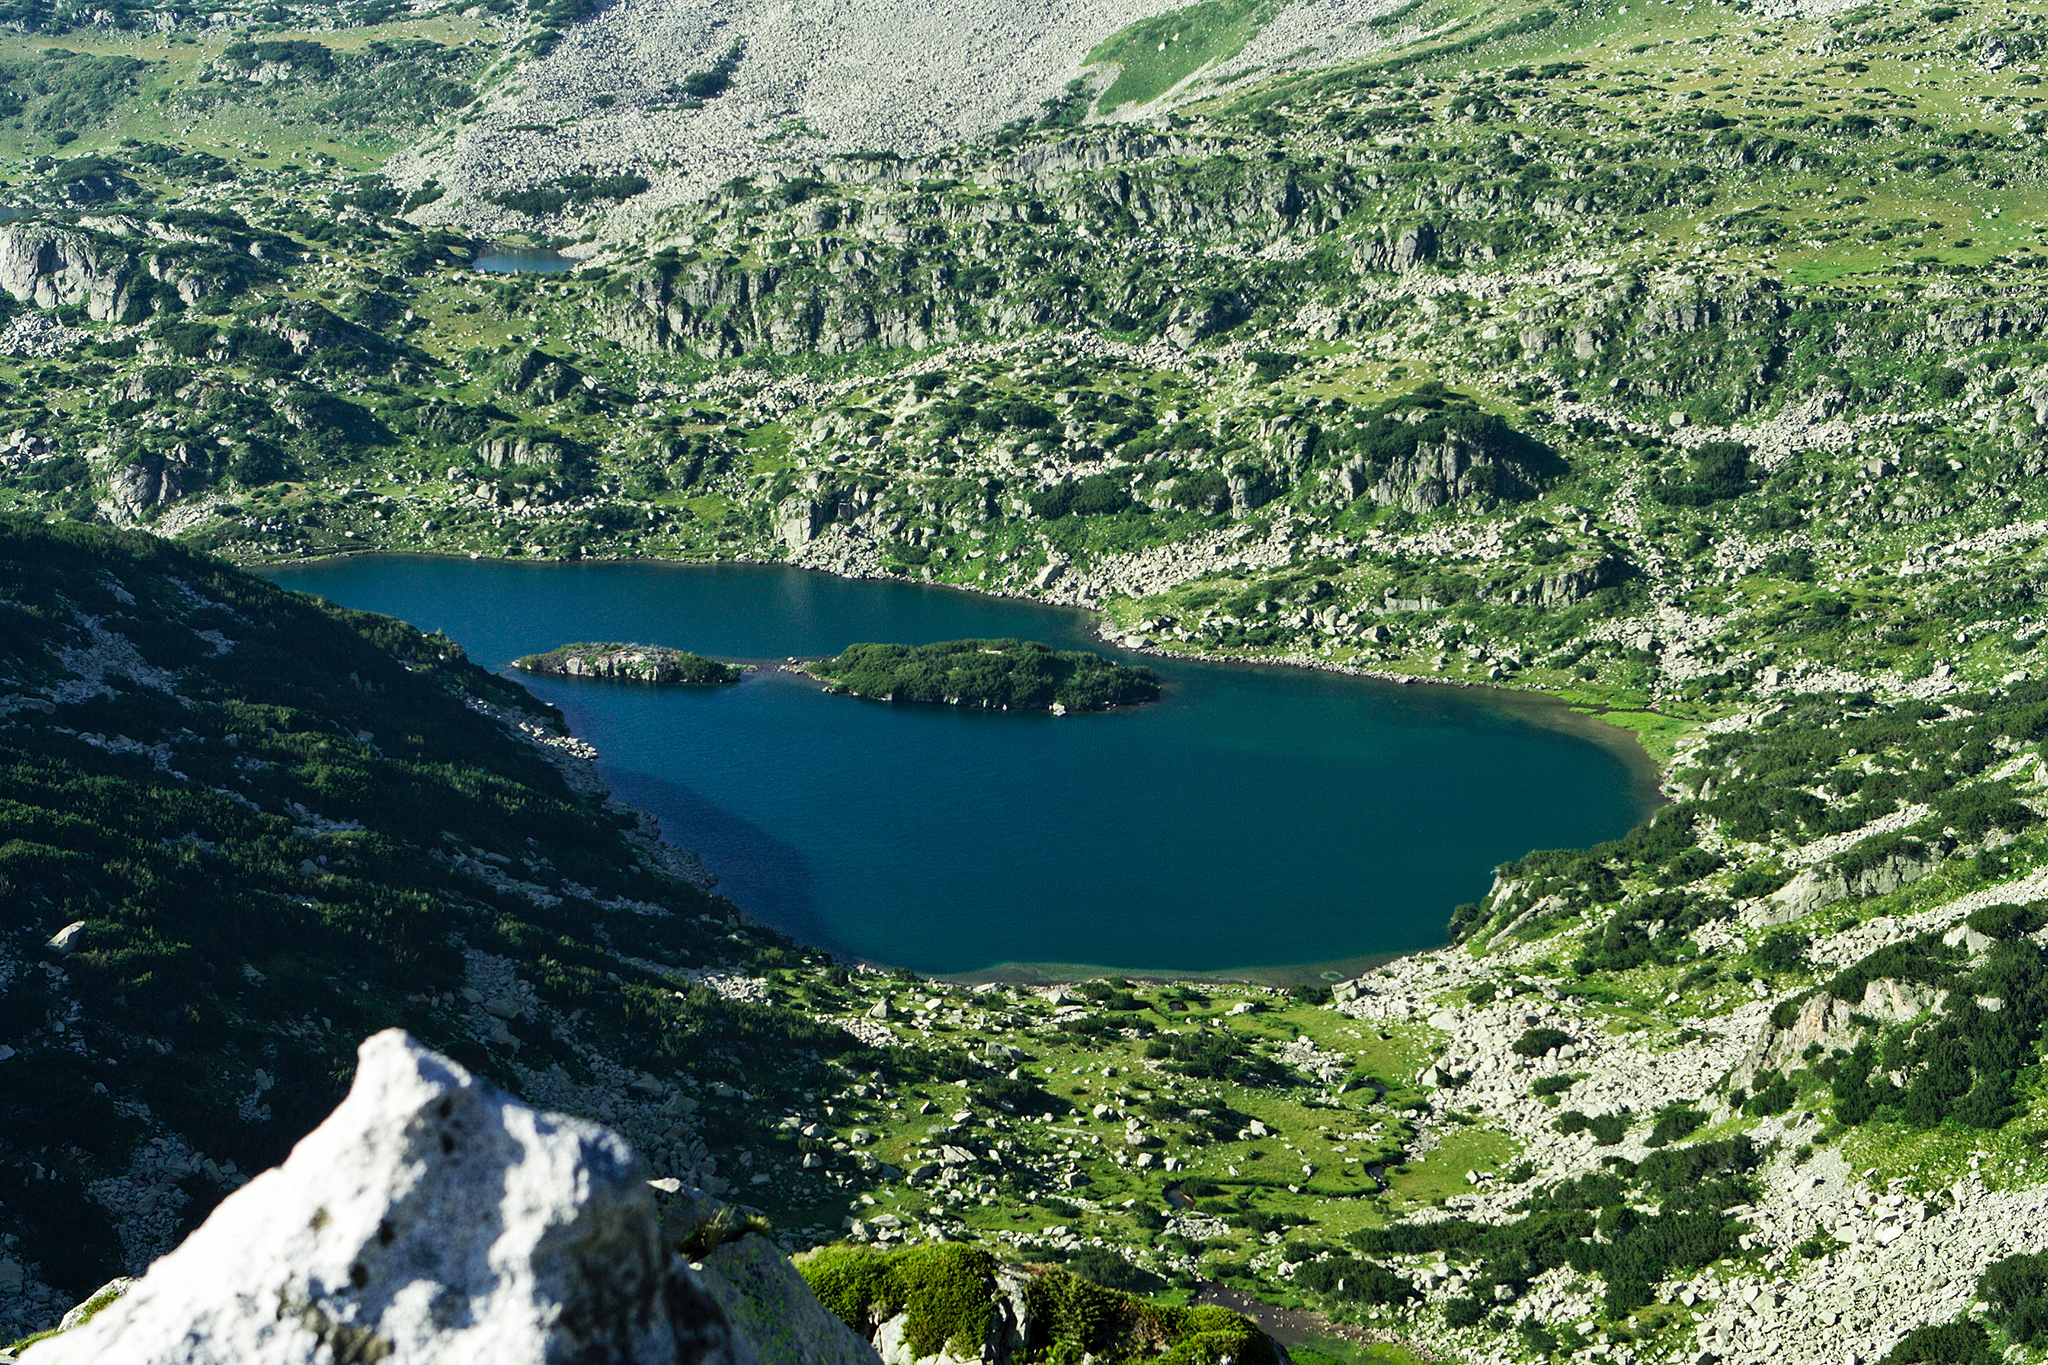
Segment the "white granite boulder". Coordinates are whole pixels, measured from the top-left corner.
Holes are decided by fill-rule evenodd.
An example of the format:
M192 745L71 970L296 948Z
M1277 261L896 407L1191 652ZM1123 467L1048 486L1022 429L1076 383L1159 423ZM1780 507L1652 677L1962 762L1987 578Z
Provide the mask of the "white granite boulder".
M328 1365L470 1365L762 1365L762 1355L728 1316L698 1267L664 1244L645 1167L621 1137L593 1123L531 1108L391 1029L363 1043L354 1085L346 1100L277 1167L230 1196L178 1249L157 1261L132 1289L88 1322L28 1350L26 1365ZM793 1271L779 1285L809 1298Z

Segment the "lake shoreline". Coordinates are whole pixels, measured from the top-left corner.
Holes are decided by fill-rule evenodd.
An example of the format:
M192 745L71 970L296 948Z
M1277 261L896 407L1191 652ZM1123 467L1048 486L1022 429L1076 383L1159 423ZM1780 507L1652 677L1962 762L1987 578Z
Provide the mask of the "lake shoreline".
M1540 719L1547 727L1591 741L1627 763L1646 807L1645 821L1672 798L1663 785L1669 773L1628 729L1598 720L1598 711L1583 710L1570 700L1539 688L1361 667L1296 652L1268 657L1174 650L1151 643L1131 644L1099 608L1049 602L1033 596L921 579L885 572L840 573L832 569L744 555L727 558L686 559L661 556L590 555L577 559L500 556L490 562L518 564L666 564L681 568L746 565L796 570L843 581L890 582L1089 616L1091 637L1126 653L1197 663L1244 667L1276 667L1362 678L1398 686L1426 685L1482 692L1525 704L1528 718ZM265 568L306 567L383 555L480 563L485 557L472 553L366 547L332 554L283 559L249 559L236 562L254 572Z
M1207 654L1126 642L1100 611L1013 594L923 581L885 573L845 574L819 569L822 578L841 581L870 581L919 588L950 587L976 600L1012 602L1040 611L1075 615L1074 632L1128 655L1152 655L1198 665L1223 665L1222 673L1257 672L1259 665L1334 674L1388 686L1403 686L1416 681L1454 684L1468 691L1480 689L1511 718L1590 741L1621 763L1629 777L1637 824L1663 802L1661 769L1630 733L1573 709L1570 702L1529 689L1392 673L1298 655L1263 658ZM962 970L918 970L925 979L963 984L1056 985L1111 975L1161 982L1240 983L1271 988L1351 980L1395 961L1426 958L1453 945L1440 928L1430 942L1373 953L1209 967L1164 966L1142 949L1131 965L1096 961L1001 960ZM664 565L679 570L740 566L781 571L799 567L778 560L747 557L696 560L638 556L590 556L579 560L494 557L362 547L340 554L274 561L262 567L279 571L372 558L460 563L529 564L549 570L575 565ZM785 928L773 912L736 904L738 912L850 965L892 966L885 958L859 951L815 925ZM785 660L761 663L817 687L825 681L802 668L805 656L787 656ZM1442 904L1440 925L1449 921L1451 901ZM593 754L592 769L609 756ZM508 677L531 677L511 669Z

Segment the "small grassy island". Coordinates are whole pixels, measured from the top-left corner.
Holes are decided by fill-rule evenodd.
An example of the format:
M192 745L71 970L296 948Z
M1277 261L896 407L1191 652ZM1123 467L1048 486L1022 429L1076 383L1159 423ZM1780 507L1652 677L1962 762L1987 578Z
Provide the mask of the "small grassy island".
M661 684L708 685L737 683L745 670L685 651L656 646L615 643L573 643L546 653L526 656L514 661L514 667L526 672L569 677L617 679Z
M927 702L1008 710L1047 709L1062 713L1135 705L1157 700L1161 689L1155 673L1145 666L1126 666L1088 651L1056 651L1040 643L1007 639L968 639L918 646L866 643L852 645L837 657L808 664L803 670L831 685L832 690L875 700Z

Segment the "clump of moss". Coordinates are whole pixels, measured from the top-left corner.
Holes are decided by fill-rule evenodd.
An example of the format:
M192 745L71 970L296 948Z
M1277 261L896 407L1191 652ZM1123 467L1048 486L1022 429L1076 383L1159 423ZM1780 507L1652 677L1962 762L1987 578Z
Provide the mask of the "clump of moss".
M985 1251L951 1244L937 1244L886 1252L856 1245L823 1248L799 1267L821 1302L852 1329L869 1336L881 1322L907 1312L905 1339L916 1358L929 1357L950 1346L954 1354L970 1358L979 1357L993 1317L996 1294L994 1258Z
M1018 1267L1031 1338L1022 1346L1033 1358L1076 1359L1089 1355L1104 1363L1158 1362L1162 1365L1218 1365L1226 1359L1245 1365L1278 1365L1279 1357L1264 1334L1244 1317L1215 1305L1187 1308L1159 1304L1091 1282L1059 1267ZM938 1244L887 1251L850 1244L824 1248L803 1261L799 1268L822 1303L855 1331L871 1337L879 1325L900 1313L907 1314L905 1341L920 1359L946 1348L969 1359L981 1353L994 1321L995 1305L1003 1293L993 1255L970 1247Z

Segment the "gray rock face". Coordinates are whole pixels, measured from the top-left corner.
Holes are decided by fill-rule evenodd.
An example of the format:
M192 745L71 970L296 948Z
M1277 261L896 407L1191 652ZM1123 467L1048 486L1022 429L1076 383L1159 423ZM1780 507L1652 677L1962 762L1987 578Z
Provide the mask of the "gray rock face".
M874 1332L873 1347L885 1365L1007 1365L1023 1359L1031 1334L1031 1320L1025 1278L1006 1268L999 1268L996 1275L997 1295L987 1334L977 1355L968 1356L956 1355L950 1343L933 1356L918 1357L908 1339L909 1315L901 1312L879 1324Z
M137 322L153 311L155 297L173 294L186 306L232 285L220 271L183 262L175 255L156 253L137 221L121 215L96 218L97 232L31 218L0 226L0 286L16 299L43 308L80 305L94 321Z
M1419 444L1409 456L1391 463L1368 490L1374 501L1422 514L1453 501L1472 499L1520 500L1534 497L1540 490L1525 470L1511 461L1496 459L1487 450L1453 433L1440 444Z
M26 220L0 227L0 286L16 299L40 307L83 305L89 317L97 321L121 320L132 272L124 253L110 251L85 231Z
M1527 588L1515 590L1508 595L1511 602L1533 602L1543 607L1564 606L1583 600L1594 592L1623 580L1629 572L1629 562L1621 555L1607 554L1591 563L1542 575Z
M585 378L580 371L565 362L536 349L528 348L506 366L499 383L504 392L524 395L537 406L560 401L582 385Z
M704 1256L699 1279L737 1329L754 1348L762 1365L876 1365L876 1351L821 1304L786 1256L763 1237L749 1236L722 1244Z
M524 436L507 436L484 439L477 447L478 456L492 469L512 466L557 467L568 463L566 451L557 443Z
M211 454L183 441L169 452L151 452L136 462L116 468L108 475L108 500L117 521L135 521L156 508L174 502L205 487L210 478Z
M836 487L822 482L814 476L806 481L806 491L791 496L777 505L774 520L778 540L793 550L815 540L830 524L855 522L874 505L875 493L869 489Z
M1439 251L1439 237L1434 227L1426 223L1398 230L1383 228L1378 237L1365 240L1354 252L1354 259L1359 269L1404 272L1437 258Z
M340 1360L447 1365L569 1361L588 1365L762 1365L763 1355L729 1317L702 1270L664 1245L644 1165L619 1136L581 1119L536 1111L391 1029L364 1042L349 1098L281 1165L232 1195L177 1250L159 1260L128 1293L82 1326L34 1346L23 1358L33 1365L213 1365L303 1365ZM790 1271L759 1312L789 1316L804 1301L823 1313ZM854 1365L844 1351L803 1357Z
M1762 927L1791 922L1844 899L1884 895L1923 878L1940 866L1943 851L1910 844L1863 868L1848 873L1828 862L1802 871L1770 897L1757 902L1745 913L1745 918Z

